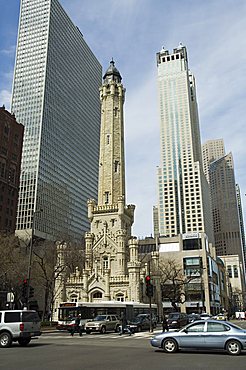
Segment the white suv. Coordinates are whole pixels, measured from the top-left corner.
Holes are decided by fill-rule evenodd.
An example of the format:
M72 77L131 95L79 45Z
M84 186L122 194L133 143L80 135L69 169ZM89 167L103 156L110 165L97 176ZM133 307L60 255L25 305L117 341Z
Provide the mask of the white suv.
M27 346L31 340L31 338L41 335L40 326L40 319L36 311L26 310L9 310L7 311L0 311L0 347L9 347L13 342L17 341L22 346Z

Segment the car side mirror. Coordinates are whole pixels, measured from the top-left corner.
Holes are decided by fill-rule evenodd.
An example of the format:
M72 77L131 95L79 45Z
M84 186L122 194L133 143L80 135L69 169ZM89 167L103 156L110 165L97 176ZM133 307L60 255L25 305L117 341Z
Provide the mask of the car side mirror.
M188 334L188 330L187 329L183 329L183 332L187 334Z

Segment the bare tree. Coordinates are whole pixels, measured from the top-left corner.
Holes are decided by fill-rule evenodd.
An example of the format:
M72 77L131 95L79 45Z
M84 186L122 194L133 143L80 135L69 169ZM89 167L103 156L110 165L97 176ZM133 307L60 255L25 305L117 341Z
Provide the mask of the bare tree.
M25 248L22 248L17 237L16 238L14 234L5 236L0 234L0 256L1 254L0 263L0 290L13 293L15 297L15 304L18 308L21 304L20 300L21 298L21 287L24 279L26 279L27 275L28 257L27 259Z
M78 266L81 271L84 266L84 252L83 245L80 245L74 242L65 242L65 241L58 243L64 245L63 258L59 259L57 246L57 242L43 241L43 243L34 249L33 254L34 254L32 272L33 281L43 296L43 320L51 312L53 311L53 307L57 292L55 291L56 281L62 275L66 278L72 271L73 273Z
M160 276L160 280L162 295L162 299L169 299L175 311L179 310L177 304L186 302L186 295L185 293L187 284L196 277L192 276L186 276L184 273L183 266L181 265L174 259L168 258L170 259L163 260L159 262Z

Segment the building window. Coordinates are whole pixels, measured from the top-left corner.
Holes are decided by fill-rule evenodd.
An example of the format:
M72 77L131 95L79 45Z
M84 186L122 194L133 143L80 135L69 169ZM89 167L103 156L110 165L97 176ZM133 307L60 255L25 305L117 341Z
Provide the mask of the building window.
M235 265L233 266L234 278L238 278L238 267Z
M103 259L103 267L104 269L108 269L109 267L109 260L108 256L104 256Z
M105 204L108 204L109 202L109 192L105 192Z
M119 161L115 161L114 164L114 172L118 172L119 165Z
M120 293L116 295L116 300L119 301L124 302L124 294Z
M76 294L72 294L74 295L71 295L71 302L78 302L78 296Z
M93 298L97 299L101 299L102 297L102 293L98 291L93 294Z
M227 270L229 278L232 278L232 267L229 265L227 268Z

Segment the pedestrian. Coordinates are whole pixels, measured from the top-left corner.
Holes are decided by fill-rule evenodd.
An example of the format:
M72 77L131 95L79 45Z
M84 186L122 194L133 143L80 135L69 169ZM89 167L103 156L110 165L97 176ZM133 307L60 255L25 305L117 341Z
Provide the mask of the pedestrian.
M122 335L124 332L129 334L131 336L132 333L130 329L127 325L128 325L125 314L124 313L121 315L120 322L121 320L121 325L119 335Z
M167 320L165 315L164 314L162 324L163 332L167 331L168 333L169 330Z
M75 319L75 324L72 329L71 332L71 336L73 336L76 331L79 333L79 336L82 336L83 327L81 325L81 314L79 314Z

